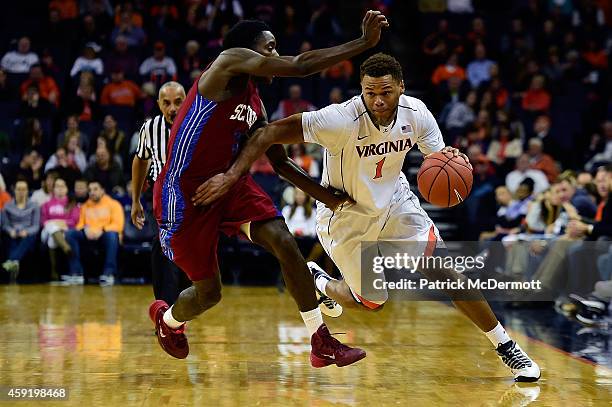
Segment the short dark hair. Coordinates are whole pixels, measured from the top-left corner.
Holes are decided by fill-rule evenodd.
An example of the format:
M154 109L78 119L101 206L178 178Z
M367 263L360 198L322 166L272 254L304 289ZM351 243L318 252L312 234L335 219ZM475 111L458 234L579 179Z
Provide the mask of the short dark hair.
M365 75L372 77L381 77L387 75L391 75L396 81L401 82L403 78L402 68L399 62L393 57L387 54L381 53L377 53L366 59L360 66L360 80L362 80Z
M530 193L533 193L535 185L535 183L533 179L529 177L525 177L520 183L519 186L521 185L525 185L528 189Z
M265 22L258 20L244 20L235 24L225 35L223 39L223 51L232 48L248 48L252 49L255 43L258 39L263 31L270 31L269 27Z

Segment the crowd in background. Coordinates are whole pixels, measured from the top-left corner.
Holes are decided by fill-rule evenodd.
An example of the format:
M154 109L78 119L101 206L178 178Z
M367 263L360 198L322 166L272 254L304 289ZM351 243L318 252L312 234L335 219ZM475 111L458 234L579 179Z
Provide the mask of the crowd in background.
M610 63L612 11L609 2L593 0L532 0L489 2L473 0L446 0L403 2L395 0L365 0L354 2L271 0L194 0L168 1L55 0L15 8L12 17L3 16L0 68L0 203L3 207L4 269L14 271L25 254L44 246L67 255L70 271L83 275L78 259L83 234L70 234L75 229L88 229L87 238L105 248L104 276L115 276L117 263L108 257L122 248L125 214L130 212L130 168L142 122L159 113L155 102L160 84L175 79L189 89L202 70L221 51L223 33L241 18L257 18L267 22L276 36L280 55L293 55L315 48L331 46L356 37L364 11L373 7L386 13L391 24L378 48L395 56L403 66L407 93L423 99L437 118L447 143L466 152L474 166L474 185L470 197L458 211L457 222L470 225L460 239L505 241L525 239L529 235L589 237L592 224L611 221L605 216L608 191L601 166L612 162L612 105L610 101ZM338 64L312 77L280 79L259 89L271 120L337 103L360 93L358 66L366 55ZM282 193L286 186L276 175L264 157L250 171L281 208L293 233L314 239L312 202L299 191ZM312 146L288 146L289 155L315 179L321 177L321 152ZM103 223L87 228L86 216L103 203L108 218ZM52 279L63 272L53 269Z

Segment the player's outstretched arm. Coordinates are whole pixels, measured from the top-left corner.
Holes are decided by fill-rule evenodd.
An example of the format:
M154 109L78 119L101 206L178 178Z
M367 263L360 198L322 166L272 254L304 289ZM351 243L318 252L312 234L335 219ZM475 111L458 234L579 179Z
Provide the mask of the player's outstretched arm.
M302 114L298 113L281 120L274 122L256 130L254 134L245 144L234 163L226 173L218 174L208 180L198 187L192 201L196 205L208 205L225 194L238 180L242 176L247 172L255 160L263 154L274 144L296 144L304 142L302 126Z
M140 201L141 194L143 189L144 183L149 165L149 160L144 160L135 155L132 165L132 201L131 218L132 222L138 229L142 229L144 225L144 210Z
M295 186L299 188L315 199L323 203L332 210L336 210L340 206L345 203L354 203L350 197L344 192L335 190L330 187L327 188L314 181L303 169L287 156L285 148L282 145L276 144L270 147L266 152L267 157L269 158L277 174L282 177Z
M227 50L222 53L219 67L224 69L231 74L248 74L256 76L271 76L298 77L310 75L319 72L340 62L353 57L374 46L379 42L382 28L389 26L386 17L379 11L369 10L362 21L362 37L334 47L309 51L294 57L280 56L264 56L247 48L236 48Z

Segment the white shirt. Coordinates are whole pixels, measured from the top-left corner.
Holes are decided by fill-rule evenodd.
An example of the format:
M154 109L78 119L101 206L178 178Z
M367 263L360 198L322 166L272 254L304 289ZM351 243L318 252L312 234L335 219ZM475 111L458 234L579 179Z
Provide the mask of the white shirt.
M549 183L547 178L545 174L540 170L534 169L528 169L527 171L523 172L516 170L511 171L506 177L505 183L508 188L513 195L518 188L520 183L526 178L531 178L534 182L534 195L544 191L549 188Z
M160 76L167 75L172 76L176 75L177 69L175 63L171 58L166 56L162 60L158 60L153 57L150 57L144 60L139 69L139 73L144 76L151 75Z
M313 237L316 236L316 211L313 209L309 218L306 217L304 208L301 206L297 207L292 217L290 217L292 207L288 205L283 208L282 213L289 230L292 234L296 235L296 231L299 231L298 236L309 236Z
M102 60L99 58L92 59L88 59L84 57L78 57L75 61L71 70L70 76L75 76L82 71L91 71L98 75L103 75L104 66Z
M5 54L0 62L0 66L5 70L10 73L29 73L31 66L39 62L39 58L35 53L31 52L26 54L22 54L16 51L10 51Z
M389 207L399 179L405 156L415 143L423 154L429 154L440 150L445 146L441 132L433 116L421 100L401 94L396 119L391 125L380 129L371 121L361 97L357 96L342 104L334 104L317 111L302 113L302 123L305 142L321 144L325 149L323 163L322 185L330 185L335 188L346 192L358 203L349 210L368 216L378 216Z

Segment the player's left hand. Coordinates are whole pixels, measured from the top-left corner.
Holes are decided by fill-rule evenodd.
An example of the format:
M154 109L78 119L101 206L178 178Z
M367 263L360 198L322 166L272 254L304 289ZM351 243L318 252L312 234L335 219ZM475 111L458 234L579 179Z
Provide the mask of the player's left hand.
M327 186L327 189L333 193L335 198L332 204L325 204L330 210L335 211L341 207L344 209L353 205L356 203L347 193L334 188L330 186Z
M473 169L468 157L463 153L460 152L460 150L454 147L450 146L446 146L446 147L439 151L443 153L448 152L452 153L454 157L462 157L469 166L470 169ZM427 158L433 154L433 153L425 156L425 158Z
M196 206L204 206L210 204L225 194L235 182L224 173L220 173L212 177L200 185L192 198L192 203Z

